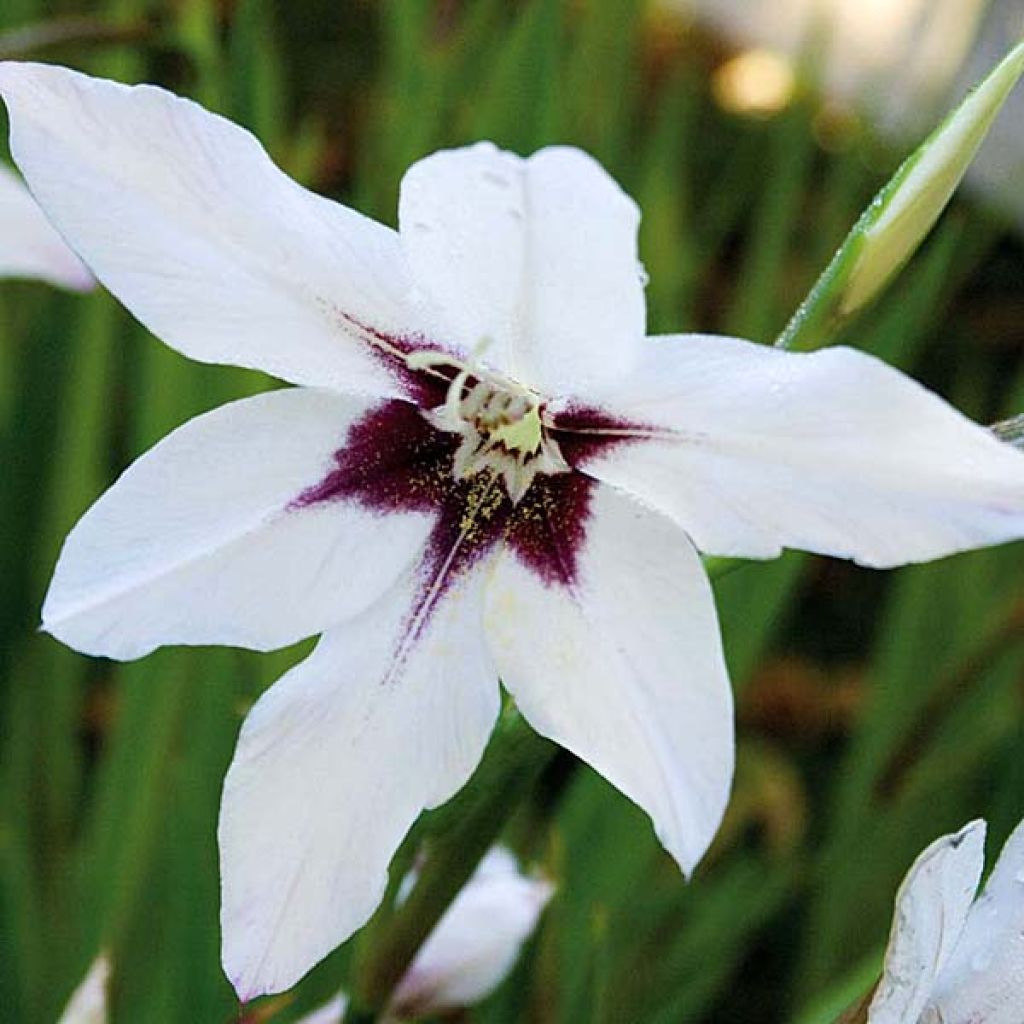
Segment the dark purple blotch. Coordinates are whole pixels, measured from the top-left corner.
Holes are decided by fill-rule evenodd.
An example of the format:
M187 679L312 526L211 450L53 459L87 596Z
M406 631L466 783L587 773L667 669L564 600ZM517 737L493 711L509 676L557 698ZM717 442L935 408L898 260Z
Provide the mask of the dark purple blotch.
M505 537L507 544L523 564L537 574L544 583L572 589L578 581L579 559L585 539L595 481L576 471L552 475L538 475L510 518Z
M563 457L570 466L581 468L592 459L612 448L637 443L658 429L614 416L597 407L574 403L554 414L551 435L556 441Z
M460 435L437 429L425 418L418 404L387 399L354 424L333 458L333 465L323 479L298 495L288 507L298 509L347 500L379 514L411 512L434 515L434 523L417 573L420 585L410 615L416 633L406 639L413 642L425 626L438 600L475 564L502 542L547 585L571 589L578 583L580 555L585 541L595 480L577 471L537 475L523 498L514 507L500 478L484 471L457 482L452 469ZM576 432L585 429L626 426L595 409L574 408L560 414L552 433L570 466L583 465L596 451L632 440L621 436L605 437ZM429 382L408 389L426 397L434 386Z
M401 334L389 333L367 324L340 310L333 310L339 320L363 336L368 352L405 393L409 400L422 408L433 408L443 403L449 386L458 371L450 367L439 366L427 370L410 368L405 358L414 352L427 350L445 352L457 360L458 354L447 346L436 344L419 333Z

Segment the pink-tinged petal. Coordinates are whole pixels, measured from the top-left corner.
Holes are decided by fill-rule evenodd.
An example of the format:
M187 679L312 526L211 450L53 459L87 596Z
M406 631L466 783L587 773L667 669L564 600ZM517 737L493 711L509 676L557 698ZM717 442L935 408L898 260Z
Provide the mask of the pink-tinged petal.
M314 653L265 693L246 719L225 784L219 829L221 857L223 962L226 972L242 999L287 988L370 917L384 893L389 860L421 810L444 802L461 787L478 763L499 708L498 680L482 637L482 573L467 571L445 580L450 560L445 558L427 581L420 573L399 584L363 614L325 634ZM429 614L424 614L424 595L429 598Z
M400 1019L438 1014L475 1004L488 996L509 974L554 890L550 882L521 874L514 855L498 846L490 851L427 939L394 992L388 1013Z
M985 822L974 821L955 834L940 837L918 856L902 883L896 896L893 922L884 962L883 975L870 1005L868 1017L869 1024L917 1024L960 937L984 867Z
M485 629L502 679L531 725L587 762L650 815L660 839L685 872L693 871L718 827L727 799L734 765L732 703L710 586L692 543L671 522L607 488L594 487L583 510L578 503L567 519L560 514L566 503L551 504L550 515L517 520L488 587Z
M64 642L87 653L123 659L141 656L160 645L221 643L260 649L276 648L321 631L370 605L417 557L435 521L432 511L407 504L399 508L374 501L373 488L386 489L391 466L372 461L382 455L366 436L366 424L420 417L404 402L373 406L361 399L313 389L286 389L235 402L188 422L139 459L86 514L66 540L43 610L43 626ZM391 444L391 463L418 458L418 450L399 451L403 439L381 428L379 441ZM333 500L303 503L301 498L330 477L335 483Z
M924 1019L949 1024L1020 1024L1024 995L1024 826L1023 822L1014 831L1005 845L981 896L970 909L960 941L939 978L931 1008L934 1017Z
M397 234L343 206L309 193L282 173L251 134L194 103L152 86L128 87L54 66L6 63L0 65L0 91L10 111L12 153L47 215L103 283L157 336L196 360L257 368L291 382L375 395L407 394L401 351L410 347L406 300L409 286Z
M110 962L106 954L101 954L93 962L86 976L72 995L64 1011L59 1019L58 1024L106 1024L109 1018L108 997L107 991L110 978Z
M627 491L671 516L705 553L757 558L774 557L786 546L848 558L876 568L920 561L1024 536L1024 454L1003 443L917 383L871 356L841 348L798 354L725 337L683 336L650 339L638 371L594 398L592 407L568 406L559 416L563 455L590 475Z
M551 396L616 378L633 364L644 333L645 303L637 250L638 207L594 160L579 150L563 147L546 148L525 159L484 144L436 153L413 165L402 180L399 228L415 279L452 338L469 351L487 339L492 341L483 358L521 382Z
M92 276L55 230L18 177L0 164L0 278L38 279L57 286L79 291L89 291L95 284Z

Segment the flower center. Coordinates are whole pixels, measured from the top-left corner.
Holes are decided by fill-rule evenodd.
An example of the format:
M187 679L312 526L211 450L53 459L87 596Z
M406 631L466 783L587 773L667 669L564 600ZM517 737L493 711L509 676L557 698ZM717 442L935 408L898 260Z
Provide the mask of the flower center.
M543 428L541 396L521 385L480 365L477 358L483 349L481 344L466 363L447 353L425 350L410 353L406 360L412 370L444 368L454 372L444 404L423 414L438 429L460 435L461 440L454 459L454 478L460 480L485 471L503 480L510 499L517 504L525 494L537 473L560 473L570 470L555 442Z

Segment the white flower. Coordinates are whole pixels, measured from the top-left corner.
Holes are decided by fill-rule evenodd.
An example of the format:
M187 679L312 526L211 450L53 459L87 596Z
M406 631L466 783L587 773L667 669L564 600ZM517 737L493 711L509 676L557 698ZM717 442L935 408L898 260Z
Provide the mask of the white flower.
M526 940L530 937L554 890L550 882L522 874L513 853L502 847L492 848L430 934L395 989L384 1018L388 1021L441 1014L477 1003L494 991L512 969ZM302 1020L301 1024L340 1024L348 999L342 994ZM399 894L400 901L416 883L416 873L410 873L403 881Z
M83 291L91 289L94 283L92 277L82 263L68 247L37 205L28 190L14 173L0 164L0 278L34 278L62 287Z
M156 87L127 87L44 65L0 64L0 88L11 113L13 154L48 214L107 287L164 341L200 360L258 367L300 386L238 401L185 424L132 466L83 518L65 544L43 612L44 628L82 652L136 658L165 643L223 643L268 650L323 632L317 650L267 692L248 715L225 786L220 827L224 965L242 997L283 989L366 921L383 895L388 861L420 811L446 801L474 771L499 709L499 677L531 724L593 766L651 816L661 841L686 872L698 862L720 822L733 770L732 704L710 587L697 552L768 559L793 546L885 567L1015 538L1024 533L1024 457L896 371L854 350L794 354L724 337L646 337L635 205L585 153L550 147L525 160L486 144L436 154L412 166L402 183L398 233L302 189L276 169L250 134Z
M514 856L507 850L496 846L483 859L475 873L439 921L396 988L388 1012L397 1019L437 1014L480 1002L501 983L514 966L524 942L529 938L554 890L549 882L521 874Z
M936 840L917 858L900 887L881 981L867 1014L869 1024L1020 1024L1024 993L1024 821L1010 836L980 897L974 899L984 864L985 823L976 820L959 832Z
M110 965L108 957L102 953L93 962L86 976L72 995L57 1024L107 1024L109 1011L107 991L110 975Z

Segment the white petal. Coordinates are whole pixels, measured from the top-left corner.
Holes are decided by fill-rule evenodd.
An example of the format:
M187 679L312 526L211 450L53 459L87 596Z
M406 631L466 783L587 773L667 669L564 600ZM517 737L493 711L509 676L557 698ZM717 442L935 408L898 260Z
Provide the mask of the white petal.
M93 962L85 978L74 992L57 1024L107 1024L109 1011L107 991L110 975L110 963L106 954L101 954Z
M416 281L440 311L453 339L469 350L486 338L494 342L483 358L520 381L551 396L589 383L613 379L634 363L644 332L645 306L637 248L638 208L592 158L580 151L565 147L542 149L526 160L484 143L463 149L439 152L413 165L402 180L399 229Z
M577 578L568 588L558 582L546 583L511 550L504 553L488 588L486 626L501 678L531 725L590 764L651 816L661 842L687 873L694 869L717 828L727 800L733 767L732 703L710 586L692 544L672 523L604 487L593 492L585 540L577 551Z
M512 853L498 846L490 851L436 926L396 988L389 1011L399 1017L432 1015L475 1004L491 993L510 972L552 894L551 883L522 874Z
M647 426L647 439L607 446L582 459L582 468L597 478L623 488L672 516L706 553L760 558L774 557L786 546L851 558L862 564L881 567L924 560L1024 536L1024 455L994 437L908 377L865 354L840 347L812 353L793 353L729 338L686 336L650 339L640 370L596 402L613 419ZM623 435L642 438L645 433L625 424Z
M976 820L955 834L944 836L932 843L915 861L901 885L896 897L894 917L881 980L870 1005L868 1024L916 1024L933 991L936 980L949 959L960 936L979 882L984 863L985 822Z
M58 286L84 291L93 288L94 282L88 271L66 244L47 219L27 189L15 175L0 164L0 277L39 279Z
M297 1021L296 1024L342 1024L348 1001L345 994L341 993L326 1004Z
M286 389L235 402L189 421L136 461L84 516L65 542L43 610L43 627L69 645L87 653L123 659L140 656L163 644L225 644L262 649L279 647L318 632L359 611L384 592L415 557L432 524L428 516L408 513L383 515L352 502L328 502L297 508L295 498L328 475L351 427L370 407L365 400L312 389Z
M1022 822L1007 841L981 896L971 908L959 943L938 982L934 1007L940 1015L936 1019L948 1024L1020 1024L1024 993L1024 826Z
M247 718L225 783L220 822L223 957L225 970L242 999L286 988L369 919L384 893L389 860L421 809L441 804L463 785L479 760L499 708L499 687L482 638L481 575L474 571L453 581L425 624L411 609L421 591L409 583L399 584L361 616L325 634L314 653L265 693Z
M349 210L306 191L277 169L251 134L189 101L152 86L127 87L53 66L9 63L0 65L0 90L11 114L11 151L47 215L101 280L152 332L193 359L258 368L292 382L377 394L402 393L397 381L374 354L355 321L381 332L398 335L409 328L402 309L408 288L397 234Z

